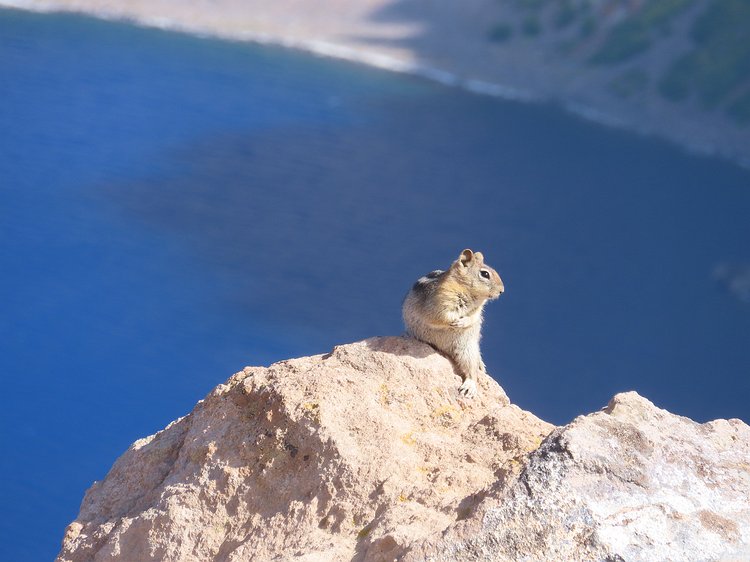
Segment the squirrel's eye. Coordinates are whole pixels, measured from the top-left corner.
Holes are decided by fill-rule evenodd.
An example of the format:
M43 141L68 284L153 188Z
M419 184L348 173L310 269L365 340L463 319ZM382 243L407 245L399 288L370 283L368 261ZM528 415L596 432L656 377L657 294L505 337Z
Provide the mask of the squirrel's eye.
M488 279L490 278L490 274L489 271L486 270L482 270L481 269L480 274L483 278Z

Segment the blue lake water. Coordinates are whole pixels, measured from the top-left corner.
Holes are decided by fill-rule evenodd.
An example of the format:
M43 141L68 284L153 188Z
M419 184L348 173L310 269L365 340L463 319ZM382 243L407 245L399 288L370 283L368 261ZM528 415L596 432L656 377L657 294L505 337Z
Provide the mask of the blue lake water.
M487 308L483 347L488 367L516 403L557 424L602 407L615 392L634 389L665 408L701 421L721 417L750 418L750 307L713 277L717 266L750 264L750 173L726 162L687 155L676 147L582 122L554 108L497 101L403 76L273 48L205 39L66 15L37 15L0 10L0 364L5 400L1 409L0 501L0 560L50 560L57 551L65 525L76 516L83 493L135 439L152 433L186 412L211 388L242 367L330 350L335 344L402 331L399 303L413 280L434 268L446 268L465 246L483 251L505 280L507 294Z

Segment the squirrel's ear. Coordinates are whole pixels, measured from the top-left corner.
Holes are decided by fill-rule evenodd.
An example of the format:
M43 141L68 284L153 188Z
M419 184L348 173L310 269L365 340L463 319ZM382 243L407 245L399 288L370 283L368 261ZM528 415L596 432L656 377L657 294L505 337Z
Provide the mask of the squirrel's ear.
M474 257L474 253L469 249L464 249L460 255L458 260L464 267L468 266Z
M483 254L480 252L474 252L473 256L475 261L481 264L481 263L485 263L484 262Z

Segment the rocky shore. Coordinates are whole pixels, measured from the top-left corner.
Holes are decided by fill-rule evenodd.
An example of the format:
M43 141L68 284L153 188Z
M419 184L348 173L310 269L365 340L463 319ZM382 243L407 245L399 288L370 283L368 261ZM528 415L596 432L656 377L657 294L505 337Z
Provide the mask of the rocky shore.
M579 417L558 428L511 404L501 387L487 376L479 380L480 396L470 401L458 396L459 379L449 361L428 346L411 339L391 337L338 346L329 354L284 361L266 368L248 367L217 387L187 415L156 434L135 442L116 462L105 479L88 489L77 518L67 528L58 562L104 560L177 561L304 560L308 561L475 560L560 560L697 561L750 559L750 427L737 419L700 424L660 409L634 392L616 395L602 411Z
M504 3L493 0L471 0L464 2L435 2L428 0L317 0L311 1L279 0L272 2L230 0L178 2L174 0L119 2L112 0L0 0L0 6L43 11L74 11L105 18L129 20L152 26L220 37L280 45L424 77L478 93L511 99L551 102L585 118L609 125L667 139L697 153L721 155L746 165L750 162L750 126L739 126L719 111L703 111L698 103L673 103L657 94L654 87L643 88L644 75L662 73L669 62L685 49L688 21L708 0L701 1L670 25L670 37L636 63L611 67L587 63L593 48L605 39L595 39L581 46L548 21L549 33L542 34L529 23L559 18L559 14L542 14L541 19L531 19L514 3ZM595 29L613 29L628 12L615 0L595 0ZM511 40L497 41L497 22L512 22L525 31ZM644 3L631 1L629 10Z

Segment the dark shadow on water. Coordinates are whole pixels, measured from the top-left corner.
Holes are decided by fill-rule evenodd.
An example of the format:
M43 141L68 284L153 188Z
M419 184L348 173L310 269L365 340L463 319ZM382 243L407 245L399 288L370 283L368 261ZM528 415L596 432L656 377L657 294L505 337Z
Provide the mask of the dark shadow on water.
M413 280L434 268L445 268L463 246L481 250L506 280L508 291L500 302L488 305L483 347L487 363L514 401L557 424L599 407L615 392L633 387L662 404L699 419L730 414L747 418L746 402L731 391L750 358L742 342L748 334L748 312L726 297L711 278L712 267L728 257L745 257L750 230L745 216L750 203L746 173L729 165L684 156L673 148L579 122L549 108L500 103L450 90L427 87L417 96L368 100L367 122L352 126L321 123L207 137L165 154L167 172L133 182L97 186L98 193L137 219L172 234L191 247L197 267L213 269L223 281L217 286L233 311L277 329L295 325L326 345L357 340L376 334L400 332L400 301Z

